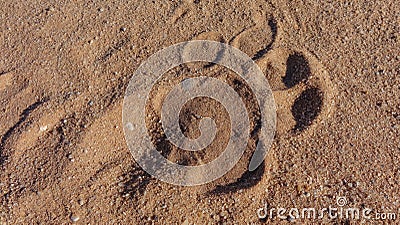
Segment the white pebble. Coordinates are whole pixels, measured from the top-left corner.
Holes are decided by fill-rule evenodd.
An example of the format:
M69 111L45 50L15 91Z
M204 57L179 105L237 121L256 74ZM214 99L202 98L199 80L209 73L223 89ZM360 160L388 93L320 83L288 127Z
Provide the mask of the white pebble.
M80 219L79 216L72 215L71 218L70 216L71 221L76 222Z
M129 130L133 131L134 129L134 127L132 123L127 123L126 126Z
M43 132L47 130L48 128L48 126L46 125L44 126L40 126L40 131Z

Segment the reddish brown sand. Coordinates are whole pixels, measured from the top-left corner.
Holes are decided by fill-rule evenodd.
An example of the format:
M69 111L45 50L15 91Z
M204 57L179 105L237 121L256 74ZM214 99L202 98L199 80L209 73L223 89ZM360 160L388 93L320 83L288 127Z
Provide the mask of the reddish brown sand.
M257 210L263 206L293 208L314 207L318 209L336 205L338 197L346 197L348 207L370 208L378 212L394 212L400 218L400 39L400 4L396 1L291 1L287 0L257 1L164 1L74 1L63 3L36 0L20 1L0 1L0 167L0 224L258 224ZM135 69L153 53L178 42L200 39L220 41L235 46L253 58L266 75L274 92L278 119L276 137L263 166L251 174L245 171L257 138L250 137L249 147L238 165L222 178L210 184L196 187L173 186L153 179L136 164L125 143L121 120L123 99L126 87ZM233 74L219 67L197 64L182 66L171 71L154 87L147 111L146 122L153 138L162 140L161 127L157 122L163 99L170 89L186 76L208 75L225 81L239 92L251 113L251 126L255 129L259 114L252 95L247 93L248 87ZM190 117L191 113L214 116L220 129L215 143L200 154L190 155L163 142L159 150L168 151L167 158L186 164L206 163L222 151L229 135L229 118L219 104L210 100L198 99L186 105L181 119L188 136L198 136L197 119ZM300 219L291 222L301 224L358 224L367 220L330 219L326 218L316 220ZM267 222L290 223L275 216ZM395 221L376 220L371 223L400 223L399 218Z

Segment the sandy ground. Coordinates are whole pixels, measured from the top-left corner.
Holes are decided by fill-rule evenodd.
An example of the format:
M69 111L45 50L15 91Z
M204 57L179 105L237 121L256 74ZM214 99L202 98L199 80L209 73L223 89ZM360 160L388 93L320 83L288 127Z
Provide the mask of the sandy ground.
M0 139L0 224L254 224L265 223L257 217L257 210L265 206L292 208L336 206L338 197L346 197L346 207L371 208L376 213L395 213L400 217L400 58L400 4L395 1L293 1L283 0L261 1L119 1L73 1L64 3L37 0L19 1L0 1ZM274 92L278 118L276 138L262 167L251 173L245 171L257 137L251 137L248 150L236 167L222 178L210 184L197 187L182 187L170 185L153 179L136 164L126 145L121 122L122 107L125 90L135 69L153 53L178 42L201 39L219 41L235 46L253 58L266 75ZM247 86L228 71L216 66L199 71L204 65L182 65L165 76L165 81L154 87L146 121L154 139L162 138L157 120L163 97L184 75L203 74L224 80L240 93L250 112L253 129L257 121L257 112L252 96L246 94ZM221 139L208 148L214 154L189 155L168 147L168 143L159 146L160 151L168 150L165 156L186 164L206 163L224 148L229 124L222 108L215 102L197 100L187 105L183 114L197 113L215 116L222 131L216 136ZM266 221L271 223L320 224L399 223L400 218L395 221L384 220L318 219L280 219L276 215ZM188 136L197 135L196 120L187 115L182 121Z

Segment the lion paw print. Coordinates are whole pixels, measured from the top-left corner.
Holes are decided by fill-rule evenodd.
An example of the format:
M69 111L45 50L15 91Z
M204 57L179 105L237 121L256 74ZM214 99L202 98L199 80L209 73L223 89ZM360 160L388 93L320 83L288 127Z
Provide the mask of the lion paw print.
M273 91L277 107L277 135L280 136L284 134L303 133L311 130L315 125L320 123L331 114L333 106L332 85L327 72L322 65L312 54L305 50L301 50L285 48L274 48L278 38L278 26L273 17L267 19L263 16L255 19L256 25L244 31L235 37L231 42L232 45L249 55L259 66L266 76ZM269 37L268 41L263 44L253 40L258 37ZM264 33L259 32L264 31Z
M265 74L273 91L277 107L278 124L277 125L277 134L281 135L285 133L300 133L311 129L331 115L333 101L332 94L332 86L327 73L320 62L309 53L303 50L279 49L273 49L257 61L258 64Z

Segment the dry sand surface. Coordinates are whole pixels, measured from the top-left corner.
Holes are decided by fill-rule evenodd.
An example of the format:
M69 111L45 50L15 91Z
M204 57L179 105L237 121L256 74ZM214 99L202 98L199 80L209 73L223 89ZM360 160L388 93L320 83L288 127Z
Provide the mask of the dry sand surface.
M270 223L319 224L400 223L400 218L396 220L354 220L346 218L298 219L273 217L266 220L258 219L257 210L267 203L269 207L299 208L312 207L319 209L337 205L338 197L346 197L346 207L371 208L374 213L395 213L400 217L400 39L400 4L396 1L302 1L298 0L242 1L169 0L165 1L68 1L64 2L35 0L19 1L1 0L0 5L0 167L0 224L249 224ZM206 185L191 187L174 186L152 178L136 164L125 142L121 120L124 93L132 75L139 65L155 52L176 43L190 40L213 40L233 45L252 57L264 72L274 93L277 110L277 133L263 165L253 172L246 172L248 162L257 140L257 132L252 133L246 152L236 167L219 180ZM229 133L229 117L219 103L208 99L196 99L186 105L182 112L181 126L188 137L199 135L197 114L214 117L218 125L217 140L201 153L191 154L172 147L163 137L159 120L161 105L166 94L184 78L201 75L215 77L231 85L243 99L249 112L252 132L256 130L259 112L247 85L233 73L221 67L196 63L183 65L170 71L153 88L147 108L146 123L153 139L158 141L158 149L171 160L189 165L209 162L223 150Z

